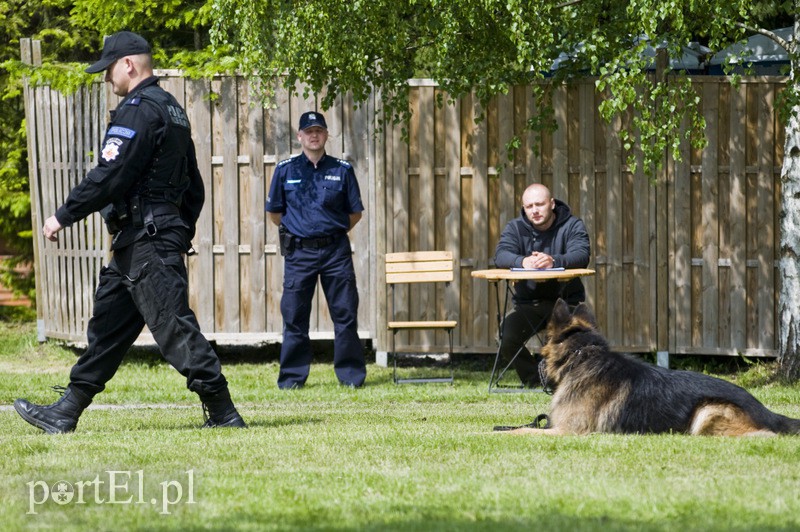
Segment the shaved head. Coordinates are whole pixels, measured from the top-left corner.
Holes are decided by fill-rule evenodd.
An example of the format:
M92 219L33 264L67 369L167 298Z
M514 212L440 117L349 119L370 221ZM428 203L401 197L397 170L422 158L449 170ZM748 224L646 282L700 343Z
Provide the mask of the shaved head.
M555 201L552 197L550 190L546 186L536 183L527 187L523 193L522 198L522 207L527 218L537 230L544 231L551 227L555 219Z

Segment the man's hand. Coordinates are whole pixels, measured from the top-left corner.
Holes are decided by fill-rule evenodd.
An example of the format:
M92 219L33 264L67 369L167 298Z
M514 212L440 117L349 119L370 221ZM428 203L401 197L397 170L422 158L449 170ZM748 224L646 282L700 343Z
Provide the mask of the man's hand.
M554 265L554 261L552 257L544 253L534 252L531 255L523 259L523 267L530 269L541 269L552 268Z
M50 216L45 222L42 231L43 235L50 241L57 241L57 234L62 228L61 224L58 221L55 216Z
M362 218L363 213L362 212L359 212L355 213L351 213L349 216L349 221L350 225L348 231L352 229Z

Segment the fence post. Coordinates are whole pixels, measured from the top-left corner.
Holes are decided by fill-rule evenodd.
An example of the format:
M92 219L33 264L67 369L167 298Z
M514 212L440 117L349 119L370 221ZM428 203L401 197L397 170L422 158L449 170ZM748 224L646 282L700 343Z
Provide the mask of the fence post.
M669 351L669 291L670 281L669 272L670 242L669 221L670 173L668 169L668 148L665 148L661 161L661 166L656 175L655 193L656 199L656 239L655 248L656 290L655 299L656 345L658 365L668 367ZM669 83L667 66L669 61L668 50L664 48L658 48L656 54L656 77L657 83Z
M31 205L31 214L33 249L33 272L35 283L37 327L37 341L42 342L46 341L43 311L43 291L39 273L41 271L40 258L41 235L38 228L42 226L42 218L37 167L38 156L36 138L36 108L31 88L26 77L23 81L23 93L25 118L28 130L27 139L28 165ZM25 65L41 66L41 41L28 38L20 38L20 58Z

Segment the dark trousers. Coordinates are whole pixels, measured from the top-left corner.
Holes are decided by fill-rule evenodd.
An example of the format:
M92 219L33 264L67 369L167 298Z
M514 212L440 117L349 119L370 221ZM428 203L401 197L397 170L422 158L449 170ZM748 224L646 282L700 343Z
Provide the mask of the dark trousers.
M334 369L339 382L347 385L362 386L366 376L365 354L357 333L357 314L359 301L349 239L344 235L330 245L320 248L296 248L285 256L285 268L281 310L284 322L278 382L279 387L284 388L304 385L309 373L312 355L309 333L312 302L318 278L322 287L334 326Z
M553 310L554 302L545 300L540 300L532 303L515 304L514 309L505 316L503 323L503 334L500 347L501 360L508 362L514 359L513 366L517 372L523 384L527 386L535 386L539 384L538 357L534 357L525 345L530 338L545 327Z
M71 370L70 382L91 397L102 391L118 369L126 353L146 325L153 335L163 357L187 379L187 388L201 395L212 395L228 386L217 355L202 333L194 313L188 306L187 275L181 253L186 249L187 238L185 230L179 228L159 231L154 239L146 236L130 245L116 251L109 265L101 269L92 316L87 329L88 347Z

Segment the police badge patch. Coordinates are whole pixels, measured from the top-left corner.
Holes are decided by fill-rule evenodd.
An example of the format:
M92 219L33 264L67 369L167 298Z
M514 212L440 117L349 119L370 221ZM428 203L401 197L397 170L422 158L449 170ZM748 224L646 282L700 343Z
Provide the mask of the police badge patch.
M112 126L108 131L108 135L112 135L122 137L129 139L132 139L137 133L133 130L125 127L119 126Z
M108 162L115 160L119 154L119 148L123 141L117 138L110 138L106 140L106 143L102 150L101 154L102 158Z

